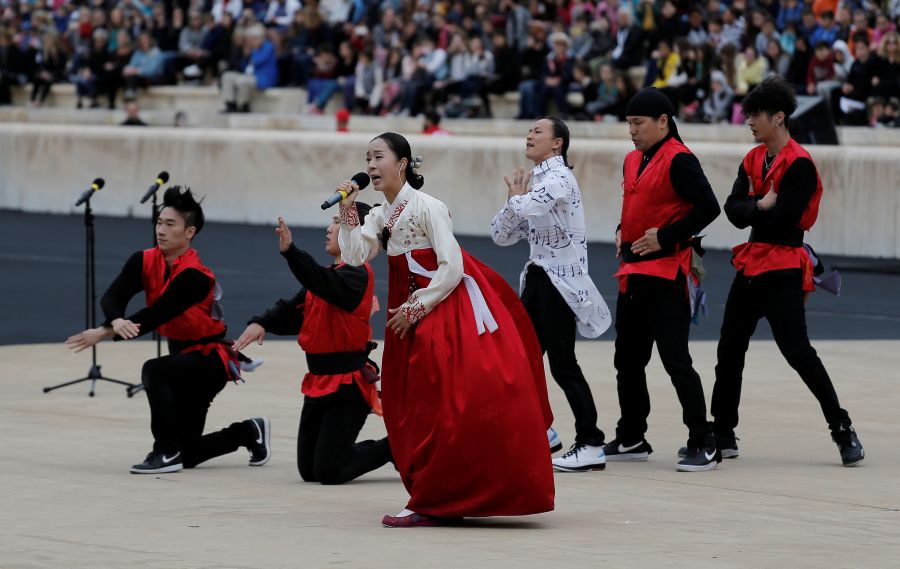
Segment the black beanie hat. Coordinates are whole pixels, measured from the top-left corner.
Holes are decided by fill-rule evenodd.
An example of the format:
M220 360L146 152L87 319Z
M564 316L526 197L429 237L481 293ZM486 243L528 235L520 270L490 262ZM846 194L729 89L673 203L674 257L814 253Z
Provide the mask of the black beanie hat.
M683 142L677 130L677 127L674 121L675 108L669 98L658 89L652 87L648 87L641 90L632 97L627 106L625 116L646 116L655 119L662 115L668 116L669 131L679 142Z

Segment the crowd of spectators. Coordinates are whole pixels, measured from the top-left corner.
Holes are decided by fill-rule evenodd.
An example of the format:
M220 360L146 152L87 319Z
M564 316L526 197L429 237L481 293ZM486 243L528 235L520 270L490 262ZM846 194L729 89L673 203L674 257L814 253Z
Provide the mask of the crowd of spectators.
M55 82L73 82L80 107L114 106L120 92L130 99L149 86L163 84L220 84L223 111L250 111L254 91L280 86L305 86L309 97L306 112L322 113L334 97L351 113L413 115L434 111L446 117L491 117L491 94L518 94L518 118L535 118L551 111L569 119L622 120L626 101L640 87L651 84L663 90L677 106L682 121L741 122L738 101L766 76L777 72L794 85L799 95L823 96L839 124L900 126L900 35L900 0L762 0L69 0L0 0L0 104L10 104L10 87L31 84L31 105L42 105Z

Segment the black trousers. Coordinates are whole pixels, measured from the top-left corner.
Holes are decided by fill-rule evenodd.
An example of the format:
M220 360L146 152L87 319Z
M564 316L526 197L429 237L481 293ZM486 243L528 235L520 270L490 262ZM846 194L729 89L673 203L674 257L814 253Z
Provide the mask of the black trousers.
M617 428L617 438L625 444L636 443L642 440L647 430L647 420L651 410L645 369L650 359L654 342L663 365L674 386L683 411L683 421L689 431L688 446L699 447L710 444L711 428L707 420L704 394L700 378L693 367L688 345L691 315L684 274L680 272L675 280L643 275L629 275L627 291L618 295L615 327L617 332L614 361L617 372L617 386L621 415Z
M737 423L745 356L751 338L761 317L768 320L777 346L789 364L799 375L818 401L829 427L833 429L851 424L848 414L840 405L831 380L815 350L810 343L807 333L801 270L794 269L768 272L749 278L737 273L728 296L717 352L716 379L713 391L711 410L714 420L714 431L721 436L732 437Z
M526 275L522 301L534 326L542 351L548 355L551 374L564 393L575 418L576 443L597 446L604 444L606 435L597 427L598 415L590 388L576 359L575 350L576 327L575 316L544 270L536 265L530 265Z
M142 371L142 381L151 410L151 429L154 439L153 451L166 453L181 452L183 465L188 469L212 458L230 453L255 441L258 433L252 424L245 422L235 423L222 430L204 435L205 421L209 407L214 398L225 386L227 379L225 368L216 353L205 356L197 352L189 352L160 357L145 362Z
M380 467L389 462L392 457L387 438L355 442L371 409L356 384L344 384L334 393L320 397L305 397L300 419L297 443L297 464L301 478L305 481L326 484L342 484Z

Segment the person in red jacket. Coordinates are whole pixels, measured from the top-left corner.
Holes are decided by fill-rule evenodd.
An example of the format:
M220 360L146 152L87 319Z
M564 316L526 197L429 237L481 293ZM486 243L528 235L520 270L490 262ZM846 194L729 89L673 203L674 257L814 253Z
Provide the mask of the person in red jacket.
M767 318L778 348L819 402L845 466L859 465L865 455L847 412L841 408L832 381L808 338L805 314L806 295L814 289L813 264L803 242L804 235L816 221L823 189L815 164L807 151L791 138L787 119L798 106L792 88L779 77L766 80L749 93L741 103L748 125L758 145L747 154L740 165L733 188L724 208L729 221L740 230L751 226L750 241L734 247L732 263L737 271L727 299L717 354L716 378L711 408L716 436L724 457L738 457L738 449L734 430L737 425L743 369L750 339L760 319Z
M607 461L646 460L653 449L645 439L650 403L645 370L655 343L664 367L674 386L683 410L683 421L689 431L686 454L677 465L677 470L690 472L716 469L720 460L711 426L707 420L705 399L700 378L694 369L688 347L689 331L699 282L691 271L694 237L720 214L720 208L698 160L683 143L672 119L675 111L669 99L657 88L645 88L628 102L626 117L635 150L627 155L624 163L623 204L620 228L616 235L617 251L620 260L618 297L615 324L617 334L614 359L621 416L616 428L616 438L603 448Z
M78 352L105 339L128 340L156 330L168 339L169 354L144 362L141 377L151 411L151 430L154 440L153 448L142 463L132 466L130 471L138 475L180 471L245 446L250 451L250 466L264 466L271 457L270 436L271 430L268 418L259 417L235 423L218 432L203 434L207 412L212 401L229 380L240 380L236 355L225 338L226 330L218 300L221 294L213 272L202 263L191 242L204 226L203 210L189 189L173 186L165 192L156 228L157 247L133 254L100 300L106 320L100 327L89 329L68 338L67 345ZM124 318L129 299L141 291L145 293L146 307Z
M336 215L327 231L325 251L337 261L329 267L320 266L311 255L295 246L289 229L279 217L279 249L302 288L293 298L280 300L262 315L251 319L245 331L235 343L235 349L241 349L255 341L261 344L266 333L297 336L299 344L306 354L308 372L302 380L302 392L305 396L300 418L297 443L297 466L303 481L327 484L342 484L384 465L392 459L387 438L355 442L370 412L381 415L381 403L373 380L377 380L376 369L367 359L372 335L370 320L375 299L373 271L367 262L358 267L343 263L338 241L339 219ZM370 206L356 201L359 218L363 221Z

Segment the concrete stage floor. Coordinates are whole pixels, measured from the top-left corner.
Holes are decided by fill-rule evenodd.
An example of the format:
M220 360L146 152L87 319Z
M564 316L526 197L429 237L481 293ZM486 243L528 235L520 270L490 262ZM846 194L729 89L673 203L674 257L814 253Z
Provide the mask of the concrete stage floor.
M299 379L306 365L295 343L283 341L248 350L267 363L243 385L225 387L210 411L208 431L251 416L268 415L273 423L274 459L263 468L250 468L243 450L188 471L158 476L129 475L128 466L141 460L150 447L149 412L143 393L126 399L123 387L103 383L90 399L86 383L43 395L40 388L80 376L89 367L90 354L71 355L61 343L0 347L6 371L0 385L0 443L4 452L0 472L0 568L101 568L492 567L678 567L747 568L896 567L900 556L900 466L897 371L900 366L900 341L820 341L815 343L857 428L868 455L861 468L843 468L814 399L768 341L755 341L750 349L739 433L741 458L724 462L716 472L677 473L675 451L686 439L673 389L655 357L649 371L653 408L648 436L656 451L646 463L610 464L605 472L557 475L557 511L533 517L474 520L455 528L384 529L379 524L382 514L400 511L407 497L395 471L388 466L338 488L300 482L295 463L296 431L300 409ZM611 434L617 414L611 342L580 342L577 353L594 390L604 431ZM150 341L100 345L100 360L107 375L133 381L143 361L156 353ZM691 348L708 395L711 391L715 343L698 341ZM549 386L559 430L567 446L573 439L572 419L559 388ZM377 437L385 432L380 418L370 416L362 436ZM501 470L492 476L515 476Z

